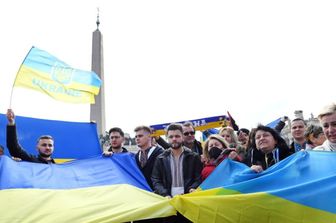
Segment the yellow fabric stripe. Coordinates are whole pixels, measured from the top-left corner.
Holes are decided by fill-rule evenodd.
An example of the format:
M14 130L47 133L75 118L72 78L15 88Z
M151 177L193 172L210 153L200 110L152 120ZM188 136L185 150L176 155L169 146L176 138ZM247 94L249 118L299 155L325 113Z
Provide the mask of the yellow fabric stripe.
M25 75L32 75L32 73L35 78L46 80L49 80L53 82L59 83L61 83L53 79L51 74L41 71L35 69L24 64L21 67L19 73L18 71L18 76ZM66 88L72 89L76 89L82 91L87 91L96 95L100 92L99 91L100 87L99 87L92 85L81 83L77 82L73 80L70 80L69 83L65 84L66 86Z
M51 79L48 74L42 72L38 72L24 65L23 64L15 81L15 86L23 87L35 90L47 94L55 99L75 103L94 103L94 96L91 92L77 90L63 85ZM94 90L97 91L97 89Z
M230 121L224 120L222 120L220 121L208 123L205 125L200 126L196 126L195 129L197 131L203 131L208 129L221 127L223 126L227 126L229 122ZM159 129L161 130L156 130L152 135L152 136L156 136L165 135L165 130L163 129Z
M176 213L173 207L169 204L169 200L150 192L145 191L129 185L113 185L111 186L95 187L69 190L23 189L0 190L0 222L32 222L36 223L40 222L75 223L84 223L88 222L92 223L117 222L125 222L135 220L163 217L173 215Z
M239 192L231 191L225 191L225 189L219 188L215 189L197 192L181 196L176 196L171 200L171 204L181 213L194 222L219 223L233 223L237 222L242 223L252 222L265 223L305 223L328 222L336 222L336 215L331 213L305 206L265 193L241 194L233 194ZM233 195L215 195L218 194L226 194L224 193Z
M58 159L54 159L55 163L56 163L58 164L63 163L74 160L75 159L64 159L56 158Z

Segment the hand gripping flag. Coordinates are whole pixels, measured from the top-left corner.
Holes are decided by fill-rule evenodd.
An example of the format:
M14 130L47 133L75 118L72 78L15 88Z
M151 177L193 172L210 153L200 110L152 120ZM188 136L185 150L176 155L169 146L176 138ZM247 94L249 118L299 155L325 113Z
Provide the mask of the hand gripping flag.
M20 67L15 80L14 86L29 88L47 94L57 100L72 103L95 103L94 96L98 94L101 85L101 81L95 72L74 69L47 52L34 47L32 47Z

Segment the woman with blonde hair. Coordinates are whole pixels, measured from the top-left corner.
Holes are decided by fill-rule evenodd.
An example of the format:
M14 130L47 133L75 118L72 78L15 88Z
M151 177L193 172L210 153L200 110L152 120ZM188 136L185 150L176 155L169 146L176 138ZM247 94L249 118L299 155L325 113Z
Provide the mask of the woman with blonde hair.
M203 149L203 154L205 158L206 162L201 174L202 180L205 180L211 173L223 160L227 158L234 159L238 157L236 153L233 149L229 148L228 144L224 138L217 134L214 134L209 136L207 140L205 142Z
M219 131L219 135L223 137L228 143L229 144L229 148L231 148L235 150L237 154L238 157L239 155L238 161L241 161L245 159L246 155L246 148L240 144L239 140L237 135L232 127L227 126L222 128Z
M318 150L336 152L336 103L332 103L332 104L325 106L322 110L318 116L321 125L326 138L327 138L322 145L315 147L314 150Z

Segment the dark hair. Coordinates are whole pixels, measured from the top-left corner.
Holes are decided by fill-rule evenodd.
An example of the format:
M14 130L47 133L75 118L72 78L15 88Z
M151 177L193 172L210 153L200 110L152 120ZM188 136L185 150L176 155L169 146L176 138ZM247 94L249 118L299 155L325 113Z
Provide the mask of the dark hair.
M311 140L309 138L310 134L311 136L311 133L314 138L318 138L318 137L322 132L323 134L323 130L321 126L313 124L309 125L306 129L305 134L304 134L306 139L309 144L312 144Z
M194 132L195 130L195 128L192 122L188 121L186 122L185 122L181 125L184 127L192 127Z
M139 126L134 129L134 132L138 132L138 131L142 130L146 132L151 133L152 131L150 128L150 127L142 125L143 126Z
M237 134L238 136L240 132L243 132L247 134L248 136L250 132L249 130L245 128L240 128L242 129L239 129Z
M169 131L179 130L182 134L183 133L183 129L181 124L177 123L172 123L168 126L167 125L166 131L166 135L168 132Z
M53 141L54 141L53 137L49 135L44 135L40 136L37 140L37 142L38 142L43 139L49 139Z
M304 120L301 118L296 118L294 119L290 122L298 121L302 121L306 127L306 124L305 120Z
M254 148L256 148L255 139L256 128L252 128L250 133L249 135L249 139L246 147L247 149L248 150Z
M260 130L263 131L268 132L272 135L276 142L277 142L275 146L280 149L284 149L287 150L289 149L284 139L279 135L277 131L274 130L274 129L267 126L262 125L258 125L256 129L255 128L254 139L254 144L255 148L257 148L255 142L255 136L256 132Z
M124 133L121 128L117 127L114 127L109 130L109 136L112 132L116 132L120 133L121 136L124 137Z

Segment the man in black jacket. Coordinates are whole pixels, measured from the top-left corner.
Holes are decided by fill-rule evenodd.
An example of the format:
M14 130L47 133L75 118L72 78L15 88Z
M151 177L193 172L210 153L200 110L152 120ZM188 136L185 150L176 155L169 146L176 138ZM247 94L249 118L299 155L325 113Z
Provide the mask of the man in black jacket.
M135 128L135 140L137 145L139 149L135 156L136 161L139 168L143 174L147 182L153 190L153 186L151 178L152 172L156 158L163 152L163 148L162 148L158 146L152 146L152 142L151 129L147 126L139 126Z
M195 133L196 131L192 122L186 122L182 124L183 134L183 145L187 147L199 155L202 155L203 151L201 143L195 139Z
M198 155L187 148L183 145L183 134L182 125L174 123L168 126L167 131L167 135L171 148L165 151L157 157L153 170L152 177L154 192L163 196L171 197L178 194L182 194L189 193L193 191L200 185L201 181L201 176L202 164Z
M199 155L183 145L183 130L181 124L173 123L167 127L166 132L170 148L166 150L160 155L157 158L155 162L152 174L152 179L154 190L154 192L162 196L168 197L172 197L179 194L183 194L192 192L201 184L201 176L202 164ZM175 216L171 217L166 222L191 222L179 213Z
M17 137L17 133L15 123L15 117L14 113L12 109L7 109L7 120L8 120L6 140L7 142L7 148L9 149L10 155L23 161L48 164L55 163L55 162L51 156L52 156L54 149L54 140L51 136L47 135L40 136L37 141L36 148L38 152L38 156L30 154L24 150L18 141Z

